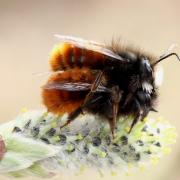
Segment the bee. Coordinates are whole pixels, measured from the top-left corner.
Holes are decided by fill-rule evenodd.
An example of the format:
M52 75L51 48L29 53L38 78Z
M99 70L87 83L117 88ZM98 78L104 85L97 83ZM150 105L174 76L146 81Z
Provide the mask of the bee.
M60 41L60 42L53 50L50 57L50 65L53 72L48 81L43 87L42 95L44 104L47 108L49 112L56 114L68 113L67 121L59 128L62 128L69 124L81 114L85 112L98 115L108 121L113 138L117 120L121 116L132 116L133 118L129 133L138 121L143 121L150 111L156 111L155 108L156 102L158 95L158 88L155 82L155 67L163 60L173 55L180 59L176 53L167 53L159 57L154 56L137 49L130 46L123 47L121 44L116 43L112 43L112 46L108 46L91 41L89 41L74 37L57 35Z

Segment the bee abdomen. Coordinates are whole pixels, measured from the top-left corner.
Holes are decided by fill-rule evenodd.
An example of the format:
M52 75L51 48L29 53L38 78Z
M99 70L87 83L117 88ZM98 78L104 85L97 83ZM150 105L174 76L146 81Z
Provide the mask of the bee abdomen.
M86 96L88 92L88 90L84 91L72 91L68 91L60 89L53 88L51 89L43 89L42 93L43 101L49 112L52 112L56 114L70 113L77 109L83 103ZM73 68L75 69L68 70L61 73L58 73L51 75L47 83L48 84L54 83L58 85L58 83L62 83L66 82L70 83L81 82L88 83L92 84L95 78L96 74L92 73L89 69L81 68L82 69L77 68Z
M69 43L61 43L54 47L50 56L50 64L53 71L64 70L71 69L77 67L81 68L82 67L88 67L94 69L100 69L104 66L104 62L105 58L103 54L90 50L76 46Z

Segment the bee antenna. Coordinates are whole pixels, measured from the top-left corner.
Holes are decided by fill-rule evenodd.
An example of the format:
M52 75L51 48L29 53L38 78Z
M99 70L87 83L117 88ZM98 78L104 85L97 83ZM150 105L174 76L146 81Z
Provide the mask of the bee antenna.
M179 61L180 61L180 58L177 53L171 53L164 56L161 56L159 60L155 62L153 66L154 66L163 60L172 56L176 56Z

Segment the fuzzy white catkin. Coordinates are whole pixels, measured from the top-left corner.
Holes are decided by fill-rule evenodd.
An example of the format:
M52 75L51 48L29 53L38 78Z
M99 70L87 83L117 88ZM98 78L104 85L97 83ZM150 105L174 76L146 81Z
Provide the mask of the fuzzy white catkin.
M115 130L116 138L112 141L108 123L95 116L85 115L80 117L68 126L60 130L59 126L66 120L66 116L58 117L43 111L27 111L22 113L14 120L0 126L0 133L6 145L6 153L0 163L0 172L4 174L19 177L30 175L34 175L43 177L47 177L68 171L76 174L82 172L86 169L93 168L102 173L107 172L112 174L119 173L127 173L131 167L140 168L151 163L156 163L159 158L165 153L170 151L169 145L175 143L176 134L175 128L160 118L158 119L147 118L142 122L138 122L129 135L128 132L130 125L132 121L131 117L124 117L119 119Z

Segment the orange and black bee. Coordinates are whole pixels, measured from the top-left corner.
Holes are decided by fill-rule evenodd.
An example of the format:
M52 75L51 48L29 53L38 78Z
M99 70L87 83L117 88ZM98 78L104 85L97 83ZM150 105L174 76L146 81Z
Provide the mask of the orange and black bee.
M114 131L118 117L123 116L130 115L134 117L129 133L137 122L137 121L142 120L147 116L150 111L156 111L154 106L157 98L157 88L155 82L155 66L163 60L173 55L180 59L176 53L171 53L165 54L159 58L148 54L131 47L124 47L114 42L111 47L91 41L87 41L79 38L58 35L60 42L53 50L50 57L50 63L52 70L57 73L52 74L47 83L43 88L43 101L49 112L59 114L68 113L68 119L66 123L61 126L61 128L67 125L75 119L81 113L86 112L100 115L102 117L108 120L114 138Z

